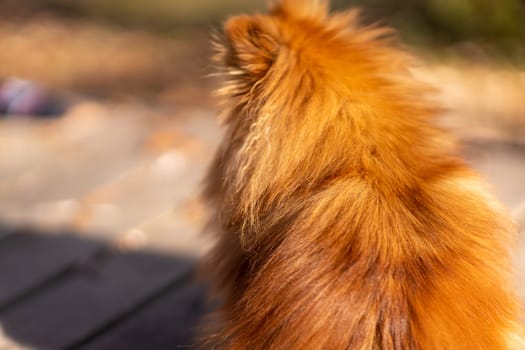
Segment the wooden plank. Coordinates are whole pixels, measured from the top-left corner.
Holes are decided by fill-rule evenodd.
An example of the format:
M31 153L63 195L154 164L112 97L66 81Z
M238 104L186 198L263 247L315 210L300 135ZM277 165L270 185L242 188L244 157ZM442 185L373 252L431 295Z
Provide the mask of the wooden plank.
M101 246L99 242L83 240L72 235L64 234L49 235L16 233L0 241L0 311L12 304L51 279L57 278L65 273L77 262L81 261L94 254Z
M16 118L1 120L0 125L0 178L3 183L33 169L37 169L58 154L74 151L81 152L85 147L89 148L99 140L98 136L103 136L115 123L112 118L111 111L103 106L95 103L80 103L70 110L67 115L57 119Z
M192 196L197 192L199 182L218 139L218 132L214 122L204 110L187 118L169 118L165 116L116 116L109 120L97 121L106 128L93 127L97 132L91 131L73 143L65 136L54 141L58 146L43 159L0 186L0 219L11 224L29 223L50 229L72 225L78 231L124 233L145 222ZM35 136L36 140L44 138Z
M117 239L117 245L124 247L146 247L160 251L178 254L190 254L193 256L201 256L208 251L213 241L213 237L210 235L203 234L203 227L207 216L202 204L193 198L192 200L181 203L178 207L164 211L155 217L130 230Z
M151 131L143 147L156 156L149 161L140 164L117 180L105 184L83 197L80 201L82 208L75 221L75 228L82 231L95 232L112 232L119 240L137 236L146 237L152 248L180 252L181 244L167 245L160 241L167 239L172 243L184 241L193 243L184 245L192 252L199 250L202 245L194 240L194 232L201 230L202 222L186 224L188 218L181 218L180 212L193 205L200 191L200 185L207 166L220 138L220 132L209 111L186 110L178 113L177 118L161 114L151 115L148 120ZM173 232L173 227L179 229L180 235Z
M13 175L10 179L3 182L0 186L1 207L5 207L4 211L10 210L22 213L31 214L34 207L38 204L77 198L94 187L111 179L141 161L144 155L137 151L137 145L144 136L144 121L136 118L125 119L121 117L110 120L104 123L105 127L97 133L77 142L72 142L66 138L54 142L60 144L44 158Z
M150 163L137 167L118 182L109 184L92 195L83 202L83 206L93 208L90 215L85 216L76 222L79 228L91 231L101 231L120 232L133 227L175 204L177 200L185 194L188 189L193 189L200 173L195 167L189 164L189 159L183 150L174 150L164 154ZM101 204L114 210L104 212L100 220L96 220L101 211L98 209ZM92 222L96 226L89 226Z
M0 314L0 320L5 332L10 338L39 349L66 349L95 335L122 318L138 305L148 300L160 290L186 276L190 271L193 263L189 258L166 256L145 252L115 253L97 258L78 270L76 274L42 291L30 299Z
M204 151L200 144L190 141L180 147L164 153L151 162L137 167L117 182L109 183L86 197L81 202L83 209L77 217L74 224L77 230L92 232L110 232L119 236L153 219L161 213L171 209L179 207L198 194L199 184L204 172L206 161L200 161L206 158Z
M206 286L195 282L187 285L183 288L170 290L163 296L151 303L128 319L115 327L107 330L104 334L78 349L87 350L129 350L152 349L193 349L198 331L198 326L202 316L206 314L209 308L206 301Z
M44 159L48 158L58 146L55 140L46 140L39 136L39 131L42 124L23 119L14 118L12 119L4 119L0 120L0 181L5 182L19 175L22 171L30 166L34 166Z

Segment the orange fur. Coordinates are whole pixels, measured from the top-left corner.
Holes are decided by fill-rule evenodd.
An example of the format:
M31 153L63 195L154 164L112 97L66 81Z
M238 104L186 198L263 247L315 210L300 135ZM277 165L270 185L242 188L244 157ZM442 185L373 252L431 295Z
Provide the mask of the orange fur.
M511 287L509 250L513 228L496 201L487 195L482 183L457 155L456 148L445 133L433 124L438 109L424 97L428 89L409 74L411 58L391 44L388 29L358 26L356 11L328 15L326 1L282 0L275 4L268 15L240 16L227 21L217 57L227 80L219 91L227 105L222 117L228 131L209 172L205 194L216 210L210 224L220 235L207 263L215 278L216 291L225 301L218 315L218 326L206 345L215 349L355 349L492 350L524 348L517 300Z

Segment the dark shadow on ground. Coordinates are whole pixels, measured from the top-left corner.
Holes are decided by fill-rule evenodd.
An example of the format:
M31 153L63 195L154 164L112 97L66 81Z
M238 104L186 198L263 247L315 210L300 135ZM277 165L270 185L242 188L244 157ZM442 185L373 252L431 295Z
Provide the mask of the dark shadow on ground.
M24 230L10 231L9 235L0 235L0 244L0 324L8 338L27 347L39 349L106 349L117 350L194 348L194 337L199 320L208 308L206 301L206 286L194 278L196 260L191 257L166 255L149 251L118 252L102 242L84 238L75 232L40 232ZM6 227L0 227L0 232L7 232Z

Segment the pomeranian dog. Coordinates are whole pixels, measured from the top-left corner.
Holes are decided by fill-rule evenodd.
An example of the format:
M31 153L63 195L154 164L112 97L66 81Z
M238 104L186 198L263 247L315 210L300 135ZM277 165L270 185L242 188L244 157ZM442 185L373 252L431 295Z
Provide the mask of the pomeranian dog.
M226 79L219 91L226 105L221 118L228 129L207 177L205 194L214 209L211 225L219 236L205 266L213 273L215 292L224 302L216 316L216 325L206 341L205 348L240 350L275 349L355 349L492 350L525 348L520 321L520 307L512 285L510 250L514 229L500 205L487 192L484 185L462 160L449 136L434 124L439 109L424 96L431 90L410 75L411 58L392 43L390 30L374 26L359 26L357 11L329 14L327 1L283 0L272 3L268 14L233 17L226 22L216 58Z

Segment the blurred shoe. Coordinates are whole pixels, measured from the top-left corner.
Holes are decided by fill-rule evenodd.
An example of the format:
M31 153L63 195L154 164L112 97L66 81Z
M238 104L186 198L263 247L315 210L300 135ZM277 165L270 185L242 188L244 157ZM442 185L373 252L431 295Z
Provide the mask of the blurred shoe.
M34 82L14 77L0 80L0 115L8 116L17 115L43 117L57 117L63 114L68 109L68 104L65 99L42 86Z

